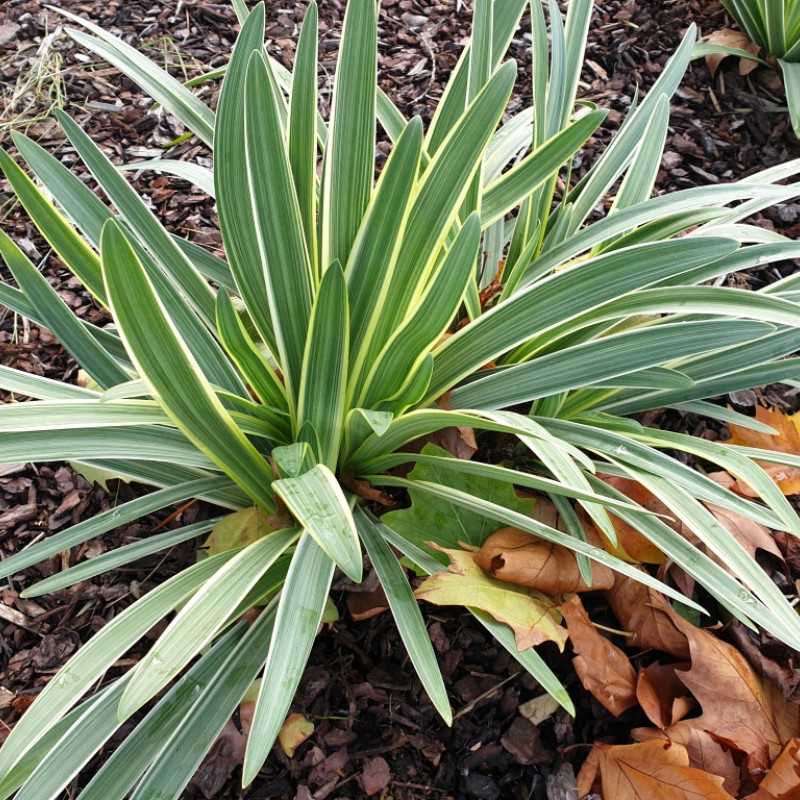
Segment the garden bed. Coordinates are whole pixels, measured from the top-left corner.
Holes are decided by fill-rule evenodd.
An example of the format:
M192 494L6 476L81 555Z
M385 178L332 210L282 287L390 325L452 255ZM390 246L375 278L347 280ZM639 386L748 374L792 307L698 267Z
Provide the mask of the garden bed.
M374 579L356 587L337 576L333 594L341 618L323 627L293 708L314 722L315 732L290 760L278 747L246 798L361 797L383 791L393 798L526 798L571 799L576 773L595 741L629 743L631 730L650 724L638 706L614 718L582 688L573 669L570 647L561 655L551 644L539 649L570 691L579 712L574 719L559 709L534 726L526 703L542 693L537 684L464 611L423 607L454 708L454 727L445 727L421 689ZM153 112L150 101L116 71L88 56L57 31L58 19L35 1L10 2L0 8L0 103L0 145L10 147L6 132L17 125L70 166L75 161L46 112L51 104L61 103L113 160L126 163L159 154L172 143L168 157L194 161L205 152L173 119ZM712 80L703 61L695 62L673 101L671 123L657 191L729 181L800 156L787 114L769 110L781 97L766 73L740 77L735 59L727 59ZM164 555L29 602L17 595L27 585L60 568L56 562L29 569L25 579L0 589L0 741L46 682L84 640L135 599L194 559L193 548L185 544ZM692 19L706 32L725 24L718 6L682 0L597 3L579 97L611 109L609 128L619 122L637 90L648 90ZM464 2L385 1L381 17L381 85L406 115L419 114L427 121L468 34L471 12ZM175 17L172 2L92 2L61 0L61 5L120 34L188 78L223 63L236 36L235 16L225 3L186 2ZM40 536L63 528L136 493L136 487L91 485L68 466L10 466L0 471L0 553L7 556ZM205 195L179 179L134 173L136 185L172 230L207 246L220 248L213 207ZM0 364L59 379L78 379L76 366L48 333L0 309ZM735 623L718 634L736 646L759 674L768 675L795 701L800 680L794 653L765 635L757 638ZM207 758L186 797L239 798L236 764L242 759L242 737L234 721ZM194 503L141 520L87 546L95 554L180 519L183 525L212 516L212 509ZM303 9L271 3L266 33L274 55L290 66ZM47 253L46 246L0 182L0 223L37 264ZM96 323L106 321L65 268L50 258L43 267L50 281L81 317ZM343 2L320 2L324 89L330 91ZM800 203L789 201L766 211L757 223L795 239L800 228ZM773 387L732 398L744 412L759 402L788 412L799 405L793 389ZM693 416L670 412L647 421L712 439L726 436L725 430ZM797 269L790 262L727 276L730 286L757 289ZM522 68L511 111L530 104L529 40L519 34L510 50ZM794 539L778 538L786 564L764 561L780 583L800 581L800 551ZM619 626L602 594L587 599L593 621ZM134 664L159 632L157 628L123 660ZM652 651L629 651L637 667L655 661ZM584 150L586 163L607 134L602 132ZM216 83L201 89L212 106ZM38 62L37 82L28 85L25 78Z

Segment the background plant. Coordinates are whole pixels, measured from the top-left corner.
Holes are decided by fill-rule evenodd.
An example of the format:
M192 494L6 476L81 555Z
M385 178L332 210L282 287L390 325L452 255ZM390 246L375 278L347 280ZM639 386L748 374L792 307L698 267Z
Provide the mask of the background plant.
M0 235L0 251L17 285L0 284L0 302L56 333L92 380L83 388L0 368L1 387L37 399L0 408L0 461L68 460L159 488L55 535L1 562L3 577L157 509L198 496L235 514L154 536L78 564L28 589L27 596L54 590L217 529L205 558L156 588L104 627L47 685L0 749L0 797L55 798L116 730L155 697L160 698L85 788L80 798L178 796L253 680L262 675L244 769L245 785L257 775L285 718L323 613L335 566L360 581L363 546L383 586L409 655L434 706L450 721L447 693L399 552L422 572L442 574L454 543L433 526L380 519L354 491L363 483L409 490L417 510L443 503L479 546L490 531L507 524L573 550L588 583L594 560L697 608L699 603L586 540L563 497L575 501L613 544L617 535L608 510L634 526L737 618L798 647L800 624L795 611L767 575L703 504L708 501L769 526L799 532L799 519L758 461L799 465L797 456L712 442L641 426L630 414L673 405L756 428L760 424L704 399L798 375L798 280L791 277L757 294L709 285L742 268L800 255L798 245L742 221L798 190L780 183L799 169L794 162L735 183L651 197L669 119L669 102L693 53L693 28L650 92L630 113L607 149L577 183L571 177L572 158L602 122L603 112L575 100L591 10L590 0L571 2L566 22L551 3L549 37L543 7L533 2L534 107L503 120L516 73L504 55L526 7L523 1L476 2L473 33L427 133L418 119L408 121L376 86L377 11L373 0L350 0L346 15L330 120L317 114L316 8L310 5L291 75L263 52L264 8L236 8L243 24L215 112L134 49L85 20L71 36L127 73L214 150L213 172L194 165L148 164L187 176L216 197L227 261L165 230L121 174L66 113L58 115L65 133L105 194L110 208L56 159L19 133L13 139L38 184L4 153L0 165L32 220L60 258L114 319L114 327L99 328L77 320L12 240ZM405 447L414 440L453 426L512 434L529 455L528 471ZM727 570L652 514L599 479L597 473L633 478L666 504L706 548L723 557ZM572 701L533 647L520 650L510 627L477 608L472 612L565 709ZM178 612L140 664L85 700L93 685L154 623ZM564 533L523 513L506 491L516 485L558 498L568 524ZM753 488L761 502L739 497L669 454L676 450L720 466ZM560 621L549 598L528 596L544 608L538 637L563 643ZM378 123L394 146L376 183L374 145ZM221 525L237 531L241 546L224 548ZM264 609L250 627L240 617L253 606ZM418 466L405 478L391 471L408 462Z
M753 43L757 45L764 57L770 57L776 60L783 74L787 103L795 135L800 136L800 1L792 0L722 0L722 4ZM740 55L746 58L753 58L750 53L734 48L717 45L706 45L705 51Z

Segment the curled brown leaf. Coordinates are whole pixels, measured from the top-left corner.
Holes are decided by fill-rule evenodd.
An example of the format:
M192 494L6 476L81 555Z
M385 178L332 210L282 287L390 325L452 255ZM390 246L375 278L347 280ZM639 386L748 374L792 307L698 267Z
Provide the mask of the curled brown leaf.
M608 568L599 564L592 564L592 586L587 586L583 581L573 552L564 547L544 540L515 528L507 527L499 530L489 536L475 556L475 562L485 571L499 580L527 587L552 595L603 589L609 589L614 583L614 573Z

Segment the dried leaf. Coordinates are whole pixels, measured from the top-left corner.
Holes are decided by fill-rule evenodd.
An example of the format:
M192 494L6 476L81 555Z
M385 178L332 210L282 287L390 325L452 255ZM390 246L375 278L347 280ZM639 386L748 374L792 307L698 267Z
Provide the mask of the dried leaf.
M557 711L560 706L558 702L550 694L543 694L523 703L519 705L518 710L521 715L534 725L537 726L549 718Z
M777 431L777 435L771 435L732 424L729 424L730 437L728 443L800 455L800 415L788 416L777 410L756 406L756 420L772 427ZM762 463L761 465L771 476L786 496L800 493L800 468ZM751 497L756 496L752 489L740 481L735 481L734 486L736 491Z
M582 581L574 553L565 547L545 541L515 528L507 527L497 531L488 538L475 556L476 563L487 572L499 580L534 589L552 595L610 588L614 582L614 573L608 568L599 564L593 564L592 585L588 586Z
M662 730L666 729L687 715L694 703L686 688L676 673L675 665L664 665L656 662L640 670L637 678L636 693L638 702L652 723Z
M783 562L783 556L770 530L764 526L736 512L707 503L708 509L717 519L737 540L754 558L757 550L764 550ZM707 551L711 557L723 566L726 566L724 560L712 551Z
M800 739L794 738L788 743L759 786L756 792L748 796L745 800L796 800L800 795Z
M743 32L723 27L707 36L705 41L710 44L715 44L747 51L756 56L759 51L759 46L751 41ZM705 56L705 61L712 76L715 74L721 62L728 56L724 53L713 53ZM758 61L741 58L739 68L740 74L746 75L758 66Z
M590 620L578 596L574 595L560 607L564 616L573 648L576 654L573 664L583 686L615 717L636 705L636 673L625 653L600 633Z
M720 741L747 754L748 767L753 771L767 769L783 748L797 733L800 717L798 706L787 702L778 687L771 682L756 675L749 664L737 650L708 631L697 628L676 615L674 623L688 639L691 657L691 669L677 673L681 680L700 703L703 713L700 717L684 721L685 725L708 731Z
M546 750L542 744L538 728L522 716L516 716L508 730L501 738L501 746L512 755L519 764L527 765L547 763L553 760L553 753Z
M451 550L428 544L446 554L451 562L449 568L434 574L423 582L415 593L418 598L439 605L471 606L484 610L497 620L508 625L514 632L519 651L546 641L554 641L562 650L567 637L566 631L560 624L560 615L551 601L542 595L494 579L486 575L475 563L472 553L462 550Z
M607 594L608 600L615 615L624 629L632 634L628 641L631 646L642 649L653 648L682 659L687 659L690 654L687 638L676 622L680 617L661 594L630 578L617 576L614 586Z
M598 777L602 790L602 796L608 800L734 800L723 788L721 778L689 766L689 757L685 747L667 742L654 740L634 745L614 745L596 744L578 776L579 797L584 797L593 787Z
M287 757L292 758L297 750L313 733L315 728L314 724L303 715L298 713L291 713L286 719L278 735L278 741L283 751Z
M685 720L664 731L653 728L636 728L631 731L631 736L635 741L642 742L654 740L668 741L686 748L689 758L689 766L723 778L723 788L735 797L738 793L741 781L741 770L735 761L731 751L719 743L707 732L687 725Z
M354 621L364 621L370 619L383 613L388 609L388 601L382 588L379 586L371 591L359 592L348 592L346 599L347 608Z
M627 523L612 514L611 518L617 535L618 543L616 547L606 540L601 531L597 531L603 539L605 549L621 558L632 563L641 563L662 564L666 562L666 557L652 542ZM669 509L640 483L629 479L615 476L601 475L600 477L604 482L647 510L670 517L666 522L677 529L680 524L671 515Z
M245 738L236 727L232 720L228 720L214 744L205 757L191 780L191 785L197 788L207 800L212 800L219 797L225 785L229 780L234 770L243 762L245 747Z

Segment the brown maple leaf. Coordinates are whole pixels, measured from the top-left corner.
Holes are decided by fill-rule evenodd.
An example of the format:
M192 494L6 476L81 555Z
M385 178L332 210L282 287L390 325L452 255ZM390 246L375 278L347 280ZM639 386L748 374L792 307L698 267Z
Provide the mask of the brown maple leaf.
M567 548L538 538L513 527L507 527L499 530L490 535L473 558L477 564L496 579L538 590L546 594L554 595L610 588L614 583L614 574L609 568L597 563L592 563L592 584L588 587L582 579L574 553Z
M700 704L703 712L701 716L683 723L711 733L720 741L746 754L750 771L766 770L788 742L798 733L800 722L799 706L787 702L778 687L770 681L756 675L744 657L732 646L708 631L700 629L676 615L673 622L688 639L691 658L691 668L677 674Z
M661 740L653 740L633 745L616 745L596 744L578 775L578 787L579 797L585 797L599 782L604 800L735 800L723 787L723 779L690 766L688 754L684 746Z
M798 800L800 796L800 739L794 738L788 743L759 786L756 792L747 796L746 800Z
M631 633L628 643L632 646L643 649L653 648L681 659L687 659L690 654L687 638L675 621L679 618L663 595L630 578L617 575L613 588L606 593L612 609L623 628Z
M589 618L578 596L574 595L559 607L566 622L571 642L576 655L572 662L583 686L615 717L636 705L636 673L626 654L598 631Z

